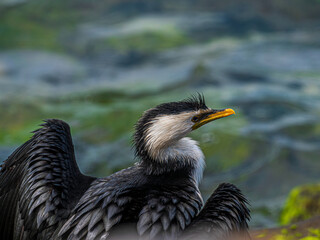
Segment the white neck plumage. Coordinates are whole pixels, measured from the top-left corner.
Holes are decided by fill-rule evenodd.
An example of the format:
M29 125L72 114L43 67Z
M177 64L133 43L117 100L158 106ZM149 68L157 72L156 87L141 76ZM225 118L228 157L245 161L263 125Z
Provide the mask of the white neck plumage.
M169 170L176 169L180 167L189 169L193 178L199 183L203 175L204 163L204 156L197 142L185 136L191 132L194 123L190 120L195 113L193 112L185 112L175 115L169 115L159 116L153 119L150 125L146 130L144 142L146 143L145 148L149 157L162 166L161 167L164 171L167 167Z
M151 153L152 158L157 160L160 163L167 164L174 163L174 161L182 161L186 166L190 166L192 169L192 176L199 185L203 175L204 166L205 166L204 156L197 142L187 137L185 137L175 142L172 142L168 145L157 149L153 149Z

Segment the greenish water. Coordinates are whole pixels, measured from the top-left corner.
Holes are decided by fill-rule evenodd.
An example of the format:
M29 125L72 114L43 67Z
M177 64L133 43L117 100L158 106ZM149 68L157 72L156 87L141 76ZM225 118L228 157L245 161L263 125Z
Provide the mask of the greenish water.
M215 108L231 107L237 111L235 116L209 124L192 133L192 138L198 141L206 157L206 168L201 189L206 198L220 182L231 182L237 184L249 198L253 209L252 225L258 227L277 225L280 211L289 192L296 185L319 181L320 113L320 32L316 31L319 21L313 11L320 8L316 3L310 11L310 5L297 1L300 10L272 2L270 6L278 6L279 10L270 15L261 10L263 6L244 1L248 9L241 13L233 13L237 6L221 6L215 1L214 7L202 0L195 7L189 4L173 6L168 2L148 4L144 0L129 4L121 1L93 3L58 0L49 4L41 1L26 1L0 5L0 157L3 161L13 150L31 136L30 132L38 127L42 119L53 118L63 119L71 125L78 163L83 172L97 176L105 176L134 163L131 138L134 124L141 115L143 111L160 103L184 99L199 91L205 95L208 106ZM309 18L302 11L309 11Z

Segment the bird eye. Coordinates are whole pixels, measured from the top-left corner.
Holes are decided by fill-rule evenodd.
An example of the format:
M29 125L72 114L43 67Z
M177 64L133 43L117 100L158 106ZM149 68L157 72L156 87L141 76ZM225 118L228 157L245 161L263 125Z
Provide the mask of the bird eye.
M192 122L196 122L200 119L199 118L198 116L194 116L191 120Z

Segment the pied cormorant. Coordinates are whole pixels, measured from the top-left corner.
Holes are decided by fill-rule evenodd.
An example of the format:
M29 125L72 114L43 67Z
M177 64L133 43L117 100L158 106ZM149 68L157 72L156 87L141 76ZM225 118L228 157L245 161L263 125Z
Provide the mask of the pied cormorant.
M204 156L196 141L186 137L188 133L211 121L234 114L232 109L215 110L207 107L201 95L183 101L164 103L146 111L135 126L134 143L138 162L133 166L115 173L105 178L95 178L81 174L76 162L69 127L64 121L54 119L46 120L42 127L34 132L32 138L13 152L4 163L0 171L0 239L61 239L76 240L111 239L114 230L125 224L134 224L139 239L177 239L188 226L198 230L201 222L209 223L213 218L225 232L245 228L247 215L245 201L242 197L233 190L219 189L209 200L206 214L202 217L198 214L202 207L203 201L198 186L204 167ZM210 232L216 225L209 224ZM216 207L217 201L220 205Z

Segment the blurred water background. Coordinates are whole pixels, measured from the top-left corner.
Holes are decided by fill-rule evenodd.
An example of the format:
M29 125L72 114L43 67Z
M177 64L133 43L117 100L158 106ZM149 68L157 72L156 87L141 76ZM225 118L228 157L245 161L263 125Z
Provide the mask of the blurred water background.
M143 111L159 103L184 99L197 91L205 94L207 105L217 108L232 107L238 112L236 116L209 124L193 133L192 137L198 141L205 154L207 166L200 189L206 198L220 182L231 182L237 184L250 200L252 208L252 227L268 227L277 225L280 211L289 192L294 186L306 183L319 182L320 120L320 0L273 0L267 1L245 0L175 0L111 0L105 1L69 0L44 1L40 0L0 0L0 160L4 160L18 146L28 139L44 118L60 118L71 124L77 159L83 172L97 176L105 176L134 163L131 141L133 126Z

